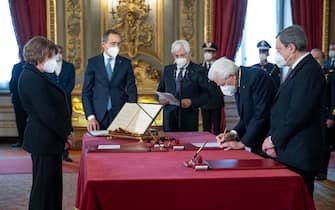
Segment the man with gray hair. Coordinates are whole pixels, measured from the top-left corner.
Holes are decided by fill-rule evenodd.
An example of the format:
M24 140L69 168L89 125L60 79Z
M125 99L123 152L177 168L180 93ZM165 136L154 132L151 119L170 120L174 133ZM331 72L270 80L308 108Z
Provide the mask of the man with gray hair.
M315 175L320 166L320 161L322 149L324 145L325 101L325 79L321 67L318 63L307 50L307 38L303 30L300 26L294 25L286 28L277 35L276 40L276 50L275 61L279 67L288 66L289 70L285 80L282 84L274 99L274 103L271 110L270 130L268 136L264 141L262 148L268 155L287 165L288 168L300 174L303 178L311 195L313 195Z
M191 61L191 52L189 43L185 40L176 40L171 47L171 52L174 58L174 64L169 65L164 68L157 91L173 94L180 102L180 106L169 104L167 100L159 98L159 102L164 105L163 118L163 127L164 131L198 131L198 108L207 103L208 97L207 79L201 66L196 64Z
M230 60L224 57L215 61L209 71L208 78L219 85L224 95L231 96L235 96L240 120L236 126L229 132L222 133L217 136L217 141L225 150L234 149L246 149L250 148L254 152L261 154L261 144L268 131L269 125L269 115L273 97L275 93L275 86L270 76L264 71L257 68L238 66Z

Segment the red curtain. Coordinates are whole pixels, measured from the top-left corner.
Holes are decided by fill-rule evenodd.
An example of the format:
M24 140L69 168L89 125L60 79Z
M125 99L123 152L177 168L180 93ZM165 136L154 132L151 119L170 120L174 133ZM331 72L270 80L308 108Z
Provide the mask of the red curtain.
M226 57L234 60L235 55L240 43L244 26L245 19L247 6L247 0L213 0L213 6L214 10L213 15L214 42L218 45L217 57L227 56Z
M13 24L20 53L20 56L22 56L22 50L26 42L33 37L38 35L43 36L47 36L47 29L46 6L46 0L9 0L10 10Z
M301 25L305 31L308 41L308 50L311 50L313 48L317 48L322 49L322 16L323 4L323 0L291 0L291 4L293 20L293 24Z

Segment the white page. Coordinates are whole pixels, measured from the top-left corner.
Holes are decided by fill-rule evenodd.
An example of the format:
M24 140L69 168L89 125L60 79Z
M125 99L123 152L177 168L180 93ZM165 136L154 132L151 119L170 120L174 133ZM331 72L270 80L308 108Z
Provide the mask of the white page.
M97 149L101 150L106 149L120 149L120 145L98 145Z
M180 104L178 99L176 98L175 97L173 94L166 92L162 92L156 91L157 96L158 94L159 99L165 99L167 100L169 104L179 106L179 104Z
M93 136L109 136L109 134L107 130L97 130L95 131L89 131L88 133Z
M219 144L216 142L207 142L205 146L203 147L206 148L219 148ZM203 146L202 145L205 143L192 143L192 145L199 148Z

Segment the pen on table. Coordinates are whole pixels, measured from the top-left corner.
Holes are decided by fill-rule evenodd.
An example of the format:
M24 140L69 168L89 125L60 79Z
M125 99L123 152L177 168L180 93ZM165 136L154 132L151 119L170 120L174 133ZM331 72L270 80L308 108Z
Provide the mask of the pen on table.
M193 158L194 159L197 157L200 152L204 147L207 143L207 140L197 151L194 155Z
M227 128L225 128L223 134L223 140L219 143L221 144L225 142L224 138L227 130Z

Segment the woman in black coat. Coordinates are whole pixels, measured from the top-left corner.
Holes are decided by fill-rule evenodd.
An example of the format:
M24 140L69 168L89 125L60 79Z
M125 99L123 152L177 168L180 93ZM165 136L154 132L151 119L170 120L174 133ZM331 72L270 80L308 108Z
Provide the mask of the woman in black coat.
M51 72L56 69L55 60L57 49L54 43L44 37L33 37L24 47L24 58L26 63L23 68L23 71L19 80L18 90L22 105L28 115L27 125L24 134L24 140L23 148L31 154L33 166L33 179L32 188L30 196L29 210L40 210L44 209L53 210L62 210L62 153L65 147L69 147L72 139L70 117L67 107L66 97L62 89L46 78L43 72Z

